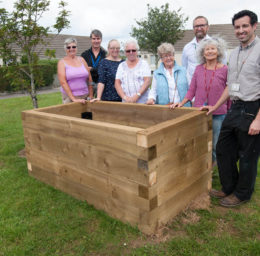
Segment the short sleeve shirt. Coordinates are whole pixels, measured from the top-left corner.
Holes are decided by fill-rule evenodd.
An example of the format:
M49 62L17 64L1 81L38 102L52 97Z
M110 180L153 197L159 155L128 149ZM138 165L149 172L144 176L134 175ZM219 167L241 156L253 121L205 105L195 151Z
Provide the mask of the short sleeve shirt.
M144 77L150 77L151 75L151 71L149 66L147 62L143 60L139 59L138 63L137 64L134 68L129 68L126 61L122 62L119 66L116 75L116 79L119 79L121 82L121 86L126 96L131 97L137 94L142 86L144 82ZM148 97L149 89L138 99L137 103L144 103L147 101Z

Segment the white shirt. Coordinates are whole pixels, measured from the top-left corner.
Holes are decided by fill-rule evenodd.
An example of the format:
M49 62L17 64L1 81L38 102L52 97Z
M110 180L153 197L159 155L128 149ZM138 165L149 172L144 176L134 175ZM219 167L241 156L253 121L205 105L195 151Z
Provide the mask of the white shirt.
M176 103L180 102L180 98L179 95L175 81L174 76L174 74L171 75L169 71L164 68L164 72L165 72L168 83L168 89L170 102L172 102ZM156 101L157 93L156 91L157 87L157 82L155 76L153 76L153 79L150 92L149 93L148 99L152 99L155 101Z
M151 75L151 71L149 66L147 62L141 59L140 58L137 64L134 68L129 68L125 60L124 62L123 62L119 64L116 75L116 79L119 79L121 82L121 86L123 91L126 96L131 97L137 94L142 86L144 82L144 77L150 77ZM146 92L142 94L140 98L138 99L137 103L146 103L146 102L148 98L149 88L148 88ZM123 103L124 102L126 101L122 99Z
M187 77L189 85L190 85L191 80L196 67L198 65L197 56L196 50L197 50L199 42L198 44L197 40L195 36L194 39L184 46L182 54L182 66L186 68L187 72ZM207 34L205 38L208 39L210 38Z

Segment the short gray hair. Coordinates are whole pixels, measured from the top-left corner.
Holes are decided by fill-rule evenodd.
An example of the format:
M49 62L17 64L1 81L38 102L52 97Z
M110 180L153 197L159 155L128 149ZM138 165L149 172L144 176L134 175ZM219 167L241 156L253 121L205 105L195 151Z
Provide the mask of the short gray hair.
M174 55L175 51L174 46L170 43L163 43L157 48L157 52L160 57L161 58L163 54L165 54L170 53Z
M218 55L217 60L218 62L222 62L222 61L225 57L225 53L227 45L226 41L217 35L216 35L209 38L205 38L202 40L200 42L198 46L197 53L197 59L200 64L204 64L206 61L204 55L204 50L206 46L211 45L215 45L218 51Z
M137 52L139 50L139 46L136 40L132 39L130 39L126 41L124 45L124 50L125 50L127 46L131 44L135 45Z
M69 44L74 43L77 45L77 40L74 38L67 38L64 42L64 48L66 51L66 48Z
M92 35L96 35L94 36L99 37L102 39L102 34L100 30L96 29L95 29L93 30L92 30L90 34L90 38L92 38Z

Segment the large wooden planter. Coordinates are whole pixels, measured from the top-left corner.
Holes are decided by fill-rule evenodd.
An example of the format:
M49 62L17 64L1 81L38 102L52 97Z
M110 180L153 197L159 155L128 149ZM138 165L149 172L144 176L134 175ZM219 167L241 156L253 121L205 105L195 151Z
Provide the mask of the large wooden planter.
M205 113L191 108L179 108L171 111L167 106L149 106L141 104L134 104L101 102L91 103L84 104L76 103L66 104L33 110L23 111L22 116L29 174L32 176L94 206L105 211L111 216L139 227L142 232L149 234L155 232L159 227L167 222L183 209L195 198L208 190L211 186L211 157L212 137L211 118L207 117Z

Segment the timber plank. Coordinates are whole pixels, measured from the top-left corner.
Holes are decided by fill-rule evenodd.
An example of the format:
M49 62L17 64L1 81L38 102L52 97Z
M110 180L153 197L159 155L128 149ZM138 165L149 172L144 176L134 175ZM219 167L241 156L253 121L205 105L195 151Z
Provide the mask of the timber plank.
M206 193L208 192L207 181L212 178L211 177L211 172L206 172L196 181L190 186L185 188L184 190L180 190L179 193L172 197L167 201L158 207L156 210L157 211L155 215L159 214L159 225L161 225L165 224L170 220L173 218L182 210L194 199L201 194ZM170 211L168 210L171 209Z
M173 146L184 144L192 138L196 137L208 132L209 130L207 122L206 123L207 118L206 114L200 111L194 111L183 116L177 119L166 121L159 124L137 132L137 145L143 147L150 147L156 145L157 155L158 156L170 150Z
M27 113L24 122L24 128L32 129L38 132L51 134L55 135L58 134L66 138L72 137L79 140L84 140L86 144L91 144L107 146L121 150L136 155L139 151L136 145L136 132L142 130L139 128L130 127L112 124L89 120L83 120L76 118L69 117L59 116L52 114L37 113L37 115L29 113Z
M106 211L110 216L121 220L125 222L129 222L134 225L139 222L139 209L131 206L127 204L123 203L116 199L109 196L109 194L103 193L77 183L71 181L62 176L59 176L53 173L47 172L39 167L33 165L32 171L30 175L66 193L71 195L80 200L85 200L96 208Z
M157 189L158 197L158 205L162 204L169 199L173 197L180 191L184 190L184 189L189 187L197 180L206 173L211 173L209 172L211 171L207 170L207 165L206 161L209 156L206 154L200 157L195 161L192 162L181 168L175 168L169 172L169 174L164 177L164 179L159 180L158 183L158 191Z
M208 139L209 141L208 134L209 132L203 134L196 137L190 136L188 140L184 143L180 145L176 144L167 152L152 160L148 162L149 167L148 167L150 171L155 171L158 173L159 179L164 177L165 174L169 173L170 170L180 168L195 160L202 155L207 153L211 153L212 149L208 147Z
M96 102L89 106L89 107L93 113L93 120L101 120L105 122L116 123L124 125L137 127L146 128L152 125L154 125L167 120L176 118L180 116L185 112L191 112L191 108L185 108L181 110L184 112L176 111L169 110L169 106L148 106L143 104L115 103L115 104L100 102Z
M34 110L40 112L41 112L54 114L67 116L81 118L81 113L89 111L88 110L88 106L87 104L75 103L70 103L66 104L60 105L46 107Z
M127 202L129 205L138 206L139 209L149 210L149 200L139 196L139 184L124 177L117 177L107 173L92 169L86 166L84 169L81 169L71 163L66 162L59 158L54 160L50 158L53 154L31 151L28 155L28 161L34 166L40 166L43 171L53 173L58 176L61 176L77 184L80 184L94 190L110 195L111 198L114 198L122 202Z
M25 134L26 141L31 151L36 150L49 153L49 158L59 159L63 163L71 162L78 168L84 171L87 168L104 171L109 174L123 177L145 185L148 183L148 175L147 171L138 169L136 158L133 158L131 154L123 154L119 152L111 151L108 146L107 148L78 142L73 143L68 137L66 141L60 137L36 132L29 130Z

